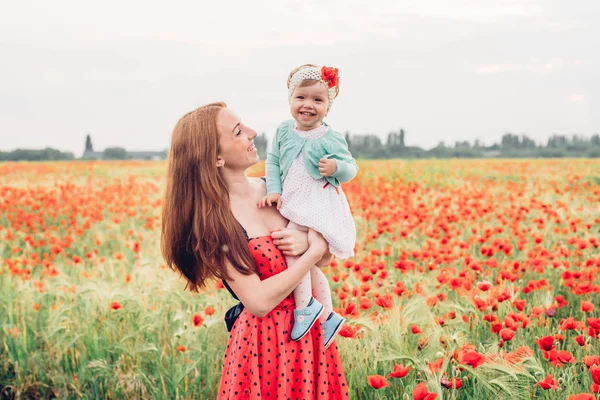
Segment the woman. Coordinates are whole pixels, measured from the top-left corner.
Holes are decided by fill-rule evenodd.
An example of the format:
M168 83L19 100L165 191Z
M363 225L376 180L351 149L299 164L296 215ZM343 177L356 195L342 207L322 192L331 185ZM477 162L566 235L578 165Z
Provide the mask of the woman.
M199 108L183 116L177 124L173 132L169 158L167 187L163 211L161 246L167 264L185 277L191 291L198 291L211 278L223 279L246 307L233 325L227 346L218 395L218 399L348 399L348 389L336 345L324 350L321 324L316 324L304 338L297 342L290 339L295 304L292 291L313 265L327 265L331 258L327 244L321 235L311 229L306 236L301 231L280 229L288 224L274 207L258 208L257 203L267 193L263 179L246 177L246 169L259 161L253 142L256 132L241 123L239 118L223 103L214 103ZM284 255L298 256L295 268L286 269Z

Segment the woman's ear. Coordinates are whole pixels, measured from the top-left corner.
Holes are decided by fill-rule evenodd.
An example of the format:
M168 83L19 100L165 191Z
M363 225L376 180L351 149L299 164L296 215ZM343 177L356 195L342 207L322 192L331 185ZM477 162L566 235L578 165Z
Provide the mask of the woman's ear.
M219 167L223 167L225 165L225 161L220 157L217 157L216 167L217 165L218 169Z

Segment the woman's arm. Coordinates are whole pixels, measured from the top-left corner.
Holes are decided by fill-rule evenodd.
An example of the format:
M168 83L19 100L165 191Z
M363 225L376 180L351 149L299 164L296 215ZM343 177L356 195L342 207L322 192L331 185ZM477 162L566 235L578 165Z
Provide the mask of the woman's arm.
M309 250L300 257L294 265L294 268L290 268L262 281L256 274L244 275L231 266L228 266L228 273L232 279L227 281L234 292L250 313L258 317L264 317L286 297L291 293L305 275L323 257L318 252Z
M230 265L227 266L231 279L226 281L250 313L258 317L263 317L276 307L281 301L291 293L305 275L323 256L327 250L327 244L320 234L313 231L309 231L309 236L310 248L294 263L294 268L290 268L262 281L256 274L244 275Z

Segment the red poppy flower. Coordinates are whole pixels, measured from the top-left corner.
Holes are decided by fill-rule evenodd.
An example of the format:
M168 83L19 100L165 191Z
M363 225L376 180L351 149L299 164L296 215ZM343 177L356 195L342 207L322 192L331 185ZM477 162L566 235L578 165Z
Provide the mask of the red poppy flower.
M491 324L491 329L492 333L499 333L503 328L502 329L502 324L498 322L495 322Z
M548 374L544 380L536 383L538 386L542 387L542 389L546 390L553 389L557 389L559 388L558 383L552 376L551 374Z
M599 331L600 331L600 318L587 318L586 321L588 326L593 329Z
M462 362L467 365L472 366L470 367L476 368L481 365L485 363L485 357L481 354L477 352L473 351L472 352L468 352L463 355L463 359Z
M422 382L417 385L413 391L413 399L416 400L432 400L436 399L437 395L436 393L432 393L427 390L427 385L423 382Z
M202 316L198 313L197 313L193 315L193 323L194 327L199 327L203 324L204 320Z
M538 341L538 345L542 351L549 351L554 349L555 348L553 344L554 342L554 337L552 336L547 336L540 338Z
M580 394L574 395L570 395L568 398L568 400L595 400L595 399L594 395L586 393L582 393Z
M516 309L522 312L524 309L526 304L526 300L516 299L513 304L515 305Z
M177 348L177 350L181 352L185 352L186 351L186 347L183 345L179 345Z
M393 307L393 301L391 296L389 295L382 295L384 296L379 296L375 301L377 305L385 309L392 309Z
M339 333L340 336L348 338L357 338L357 333L360 328L358 327L360 326L353 326L346 324L345 323Z
M323 80L324 81L328 83L328 87L331 88L337 86L339 82L338 69L336 68L323 66L321 69L321 76Z
M589 312L593 312L594 310L594 306L591 302L587 301L581 301L580 310L584 313Z
M428 363L428 366L432 374L435 374L439 372L443 366L444 358L440 358L431 363Z
M365 297L362 297L359 303L359 308L363 310L368 310L372 305L372 303L370 299Z
M600 365L592 365L589 370L591 374L593 380L595 384L600 385Z
M412 324L411 327L411 332L416 335L422 333L422 331L418 325L414 324Z
M462 382L459 378L455 377L450 380L446 378L441 378L440 383L444 388L449 389L460 389L462 386Z
M600 365L600 356L584 356L582 360L588 369L592 367L594 365Z
M585 325L581 322L580 321L576 321L573 317L568 317L570 318L564 319L562 320L560 324L560 329L563 330L571 330L584 329Z
M381 388L389 386L389 384L386 378L380 375L370 375L372 376L368 376L368 383L372 388L377 389L381 389Z
M401 378L407 375L410 370L410 367L406 367L405 368L403 364L395 364L393 372L392 372L387 376L390 377L397 378Z
M118 309L122 308L122 306L119 302L115 301L113 301L110 306L110 308L114 310L118 310Z
M509 341L513 339L515 335L515 331L511 329L505 328L500 331L500 335L503 341Z
M543 356L548 359L553 366L560 368L565 364L569 362L575 364L577 359L568 351L563 351L551 350Z
M215 313L215 309L211 306L207 306L204 310L205 315L211 316L212 315Z

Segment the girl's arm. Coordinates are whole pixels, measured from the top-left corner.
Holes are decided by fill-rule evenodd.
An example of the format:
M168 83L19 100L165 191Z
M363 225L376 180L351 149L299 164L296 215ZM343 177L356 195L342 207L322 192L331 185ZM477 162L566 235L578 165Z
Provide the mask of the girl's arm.
M274 137L271 144L271 148L267 155L266 164L267 193L268 194L282 194L282 188L280 166L279 161L280 157L280 153L278 137L279 128L278 128Z
M332 148L328 150L331 152L323 157L328 158L332 158L336 160L337 170L331 175L341 183L348 182L354 178L358 171L358 167L353 157L348 148L348 144L342 135L336 133L333 138L330 144Z
M248 311L257 317L261 318L267 315L271 311L285 298L291 293L305 275L323 256L327 250L327 243L320 234L310 229L309 234L310 247L301 257L297 259L294 268L289 268L269 278L261 281L257 274L244 275L229 264L227 266L227 271L231 278L227 282Z
M358 171L358 167L355 162L348 162L337 159L335 159L337 167L336 172L331 176L339 180L338 181L343 183L351 181L357 174Z

